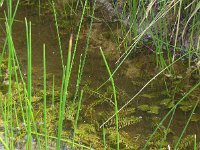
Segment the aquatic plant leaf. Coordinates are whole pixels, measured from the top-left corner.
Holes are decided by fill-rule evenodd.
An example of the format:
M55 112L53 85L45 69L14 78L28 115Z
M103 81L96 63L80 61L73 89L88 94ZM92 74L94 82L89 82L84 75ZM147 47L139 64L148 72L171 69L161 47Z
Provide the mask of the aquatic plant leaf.
M147 111L148 113L153 114L158 114L159 112L160 107L158 106L151 106L149 109L149 111Z
M133 108L127 108L123 110L125 111L121 111L119 114L122 116L125 116L132 115L134 112L135 114L136 108L132 107Z
M134 124L139 123L142 119L143 118L132 115L127 116L123 115L121 116L119 116L119 123L118 121L119 127L120 129ZM115 129L115 126L116 122L115 118L113 119L112 119L107 123L106 127L110 129L110 128Z
M149 110L149 106L145 104L143 105L138 106L138 109L142 111L148 111Z
M129 117L120 118L119 123L119 127L120 129L125 127L128 126L135 124L141 121L141 118L133 116Z
M187 100L186 100L182 102L181 101L180 105L187 106L191 105L191 102Z
M193 115L191 119L192 122L196 122L200 121L200 114L193 114Z
M193 107L192 105L188 106L184 105L179 107L182 111L187 112L187 111L191 111Z
M137 135L136 137L131 136L124 131L120 131L120 148L123 149L127 149L125 150L132 149L130 150L135 149L133 150L138 149L139 149L140 143L136 140L137 141L132 140L135 138L138 139ZM111 129L107 130L107 142L110 143L111 143L112 147L107 148L110 149L115 149L116 139L116 133L115 129Z
M185 101L184 101L179 104L182 106L178 107L183 111L186 112L192 110L193 106L191 103L191 101L187 101L189 100Z
M172 108L174 105L174 101L171 101L166 107L168 108Z
M168 99L164 99L159 103L162 105L167 106L171 100L170 98L166 98Z
M78 129L77 127L76 136L77 134L75 141L85 143L87 143L89 146L92 142L93 147L95 148L99 147L103 147L102 142L101 144L101 140L97 135L97 133L95 127L90 124L79 124Z
M162 105L168 108L172 108L174 106L174 102L169 98L165 99L163 99L160 103L160 105Z
M150 99L156 97L152 94L142 94L141 96L145 98L146 98Z
M187 135L186 137L182 139L180 144L178 148L178 149L182 150L186 149L190 149L192 145L193 147L194 143L193 145L194 141L194 135Z

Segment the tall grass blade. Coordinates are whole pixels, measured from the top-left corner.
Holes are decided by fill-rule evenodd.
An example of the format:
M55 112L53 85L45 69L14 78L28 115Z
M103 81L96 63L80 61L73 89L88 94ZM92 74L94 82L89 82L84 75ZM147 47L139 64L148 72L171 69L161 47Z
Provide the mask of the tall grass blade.
M78 105L76 116L74 126L73 140L72 143L73 141L72 147L74 150L75 142L74 144L75 140L75 137L78 123L79 115L81 107L82 100L83 96L83 91L82 89L81 93Z
M43 80L44 84L43 82L44 90L43 88L44 97L43 95L44 101L44 123L45 137L45 150L49 149L48 148L48 138L47 123L47 110L46 95L46 53L45 44L43 44L43 76L44 82Z
M101 54L103 58L105 64L110 77L111 82L113 91L114 98L115 108L115 113L116 119L115 117L116 121L116 136L117 150L119 150L120 146L119 148L119 132L118 117L118 107L117 98L117 94L115 86L114 80L112 76L112 74L109 67L104 54L102 48L101 50L101 46L100 48Z
M80 59L78 71L77 78L76 88L74 96L72 103L72 105L69 111L70 116L73 116L71 114L74 109L76 99L78 95L79 88L81 80L81 71L82 65L81 67L82 63L82 56L81 54Z
M9 142L10 148L10 149L14 149L14 141L13 124L13 120L14 122L13 115L13 105L12 94L13 96L12 89L12 80L13 64L13 59L12 61L13 56L14 46L12 40L12 28L11 21L10 21L12 17L11 14L10 14L8 19L5 14L6 21L6 28L8 40L7 43L8 41L8 84L8 108L6 114L7 112L7 122L9 126L10 131L4 131L7 132L9 137L11 137L10 144ZM11 8L12 2L8 3ZM9 13L13 12L11 11L9 11ZM7 139L6 140L7 142Z
M80 33L81 30L84 17L87 4L88 0L85 0L84 6L82 11L82 15L81 16L78 30L75 41L74 50L72 57L70 71L71 72L74 62L74 59L75 57L78 44Z
M63 83L64 83L63 86L63 90L62 101L60 103L59 117L58 126L58 138L56 146L57 150L60 150L60 143L62 130L64 115L65 115L66 101L68 93L68 89L69 81L71 73L70 68L71 70L71 55L72 43L72 39L73 39L72 35L70 36L69 45L68 56L66 69L65 73L65 77Z
M199 100L198 100L195 105L192 111L191 112L191 113L185 126L178 140L178 141L175 146L174 150L178 149L178 145L179 145L182 138L184 134L185 133L188 126L190 122L196 108L199 102Z
M104 150L106 150L107 146L106 148L106 131L103 125L103 140Z
M57 17L57 13L55 7L54 1L52 0L52 6L54 14L54 17L56 29L58 41L59 46L60 54L62 64L63 72L64 70L64 63L63 58L62 45L60 36L58 24Z
M8 146L0 136L0 141L3 145L6 150L10 150Z
M32 143L31 126L31 109L32 93L32 59L31 52L32 54L31 43L31 23L30 21L28 25L27 21L25 17L26 30L27 46L27 54L28 58L27 56L28 64L28 74L27 72L28 82L27 90L28 94L27 97L28 99L27 100L29 104L28 105L27 122L27 128L28 128L27 130L28 132L26 144L26 148L31 150L32 148Z
M55 96L54 97L55 90L55 76L53 75L52 88L52 106L54 110L54 106Z

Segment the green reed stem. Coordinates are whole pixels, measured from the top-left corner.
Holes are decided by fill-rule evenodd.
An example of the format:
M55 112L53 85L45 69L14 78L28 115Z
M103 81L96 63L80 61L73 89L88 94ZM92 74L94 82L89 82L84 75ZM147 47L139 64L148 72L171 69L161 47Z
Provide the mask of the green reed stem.
M92 14L90 24L89 30L86 43L86 49L84 55L83 60L82 62L80 57L80 63L79 68L80 70L78 72L78 77L76 87L76 91L74 97L72 106L70 112L70 114L75 104L75 101L77 96L76 96L79 90L80 85L81 81L84 68L86 60L88 50L89 46L90 36L91 38L92 27L94 16L94 14L96 6L96 0L94 0L94 2Z
M57 35L59 47L61 60L62 64L63 72L64 70L64 63L63 58L62 45L60 35L58 24L57 17L57 13L55 7L54 1L52 0L52 4L54 15L55 24L56 28Z
M194 150L197 150L197 145L196 134L194 136Z
M49 149L48 148L48 138L47 123L47 112L46 97L46 55L45 44L43 44L43 79L44 79L43 83L44 89L43 88L44 93L43 97L44 101L44 123L45 137L45 150Z
M18 126L14 128L17 128L18 131L19 127L19 119L18 118L16 106L16 102L15 101L13 102L14 108L14 112L16 120L16 126ZM21 133L21 131L19 130L20 135Z
M3 120L4 126L4 135L5 143L9 144L8 141L8 124L7 109L7 99L6 98L2 99L5 101L1 102L4 104L1 104L2 109L3 113L2 111L3 117L3 118L4 122Z
M112 85L114 98L115 107L116 121L116 133L117 137L116 135L117 150L119 150L119 134L118 119L118 107L117 98L117 94L115 86L114 80L112 76L112 74L109 67L104 54L101 47L100 48L101 54L103 58L105 64L108 72L109 74L110 80Z
M17 86L18 95L20 106L21 111L22 115L23 123L27 122L25 121L25 117L23 105L21 91L22 90L20 86L19 79L18 81L18 76L16 68L15 60L14 59L14 55L13 58L13 66L15 66L14 69L15 78Z
M8 88L8 107L7 111L8 115L7 113L8 118L7 118L8 120L7 121L9 125L10 130L11 131L7 133L10 133L9 137L11 137L11 140L9 144L10 145L10 149L14 149L14 143L13 139L14 141L13 125L13 109L12 111L13 107L12 94L12 76L13 68L12 61L13 51L13 47L11 33L12 33L11 30L11 25L9 25L9 18L8 20L5 14L6 22L6 28L8 40L8 79L9 83ZM9 117L10 119L10 120L8 119Z
M15 9L11 19L10 29L12 27L12 24L13 24L14 18L16 14L18 8L18 5L19 5L19 0L17 2L15 7ZM6 44L7 44L7 36L4 43L3 50L2 49L1 58L0 58L0 67L2 63L2 61L5 53L5 50L6 50ZM0 75L1 75L1 68L0 68ZM9 9L9 8L8 8ZM9 10L8 11L9 11Z
M154 131L151 135L150 137L146 143L143 149L144 150L146 150L148 144L152 139L154 135L155 135L157 131L163 123L167 118L182 101L186 99L185 98L189 96L194 90L200 86L200 81L198 81L198 83L190 89L190 91L183 96L171 109L163 118Z
M184 134L185 133L188 126L190 122L196 108L199 102L199 100L198 100L195 105L192 111L191 112L191 113L185 126L179 138L177 143L176 144L174 148L174 150L178 149L178 145L179 145L182 138Z
M75 104L76 96L79 90L80 85L81 81L84 68L86 60L87 54L89 47L89 43L91 35L92 30L92 26L94 17L94 14L96 6L96 0L94 0L94 2L92 14L90 24L89 30L86 43L86 49L84 55L83 60L82 62L80 57L80 63L79 68L80 70L78 72L78 77L76 87L76 91L73 101L72 108L70 109L73 109L73 107Z
M83 91L82 89L81 93L78 105L78 107L75 120L74 127L73 138L72 143L73 141L72 148L73 150L74 148L75 144L74 146L76 132L77 128L78 121L79 117L80 110L81 108L81 104L83 96Z
M71 57L72 41L72 37L73 39L72 34L69 41L69 46L68 55L67 64L65 73L65 77L63 83L63 92L62 101L60 101L59 119L58 124L58 138L56 146L57 150L60 150L60 143L62 130L63 122L65 111L66 105L66 101L68 93L68 88L69 82L71 71L70 72L71 66Z
M177 108L175 108L172 113L171 117L167 126L166 131L170 130L170 126L172 123L176 109ZM162 143L164 143L166 141L168 133L166 132L165 131L164 136L162 139ZM161 143L160 148L161 150L163 145Z
M130 13L130 21L131 19L130 23L132 24L133 23L134 24L133 29L134 37L137 37L137 0L132 0L132 2L131 0L129 5L130 7L130 11L129 9Z
M26 101L25 105L26 103L26 108L31 108L31 104L28 100L27 102L27 97L28 93L26 89L25 83L23 79L22 73L20 69L19 63L15 50L11 35L10 36L10 32L7 33L9 33L8 36L9 34L8 38L8 42L9 40L13 48L13 53L12 55L13 63L15 66L15 60L19 71L19 74L23 84L24 88L24 99L26 100L25 103ZM37 132L37 128L35 123L34 118L32 111L30 111L31 115L30 117L32 118L33 122L33 126L36 132ZM38 148L41 149L40 141L38 136L36 133L36 136L38 144ZM26 113L27 115L27 121L28 119L28 112ZM18 74L15 72L14 72L16 77L16 75ZM17 82L18 85L17 85L19 88L19 83ZM29 44L27 42L27 48ZM15 69L16 71L16 68L14 67ZM27 23L26 24L27 26ZM8 25L7 26L8 28Z
M13 115L12 110L13 112L12 94L12 76L13 68L12 70L14 59L13 60L14 53L14 45L12 39L12 24L18 7L19 1L20 0L18 0L13 14L12 13L12 0L8 0L10 1L7 1L8 15L8 19L5 13L6 24L6 28L7 34L6 39L5 41L1 59L1 64L2 62L5 51L6 45L7 42L8 44L8 76L9 80L8 91L8 102L7 104L5 99L5 107L9 106L8 107L8 109L4 108L5 112L3 113L5 125L7 125L4 127L5 133L5 141L9 144L10 144L11 149L14 149L14 141L13 124ZM17 127L18 125L18 120L16 116L16 112L15 103L14 106L15 115L17 122ZM8 136L11 138L10 143L8 143ZM11 132L9 132L7 127L9 124L10 131ZM10 121L7 119L11 118ZM15 66L14 67L16 70ZM10 134L12 135L9 135Z
M7 144L6 145L6 141L5 143L1 137L0 136L0 141L3 145L6 150L10 150Z
M74 96L72 103L72 105L69 111L70 117L71 115L71 114L74 109L76 99L78 95L79 88L81 80L81 71L82 65L81 67L82 63L82 56L81 54L80 59L78 71L77 78L76 88Z
M27 21L25 17L26 30L27 46L27 54L28 58L27 56L28 62L28 74L27 72L28 82L27 90L28 94L27 97L28 99L27 100L29 104L28 104L27 123L27 128L28 128L27 130L28 132L26 144L26 148L31 150L32 148L32 143L31 126L31 109L32 105L31 107L32 95L32 59L31 52L32 54L31 41L31 23L30 21L28 25Z
M104 150L106 150L106 131L104 125L103 127L103 138Z
M78 31L76 37L74 48L74 51L72 57L70 71L71 72L74 62L74 59L75 57L78 44L80 33L83 21L83 19L84 17L87 4L87 1L89 0L85 0L85 3L83 8L82 13L80 20Z
M55 97L54 93L55 95L55 76L53 75L52 88L52 106L54 109L54 103Z
M15 80L17 87L18 94L20 105L21 110L22 114L22 118L24 123L25 123L25 119L24 115L25 117L24 113L22 101L21 90L18 78L17 68L16 70L17 66L16 68L15 55L15 50L13 41L11 35L9 35L9 39L11 43L13 48L12 61L14 68L13 66L14 70Z

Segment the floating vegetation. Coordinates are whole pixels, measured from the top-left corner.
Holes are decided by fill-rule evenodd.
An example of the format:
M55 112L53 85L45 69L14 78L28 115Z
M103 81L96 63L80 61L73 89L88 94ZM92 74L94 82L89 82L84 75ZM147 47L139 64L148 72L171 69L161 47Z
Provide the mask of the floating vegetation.
M136 136L136 137L131 136L126 133L127 132L121 131L120 132L120 145L121 149L138 149L140 147L140 143L138 143L138 138L140 138ZM108 143L112 143L109 145L112 145L106 148L110 149L114 149L116 144L115 137L116 137L116 133L114 129L108 129L110 130L106 130L106 139Z
M150 99L155 98L155 95L151 94L142 94L141 97Z
M130 126L130 125L134 125L140 122L142 119L141 117L132 116L128 116L124 117L119 116L119 129ZM114 128L114 126L116 123L115 119L112 119L107 123L106 128Z
M193 114L191 120L192 122L196 122L200 121L200 114Z
M89 116L91 117L93 121L92 122L97 125L97 127L106 120L109 115L114 113L113 108L114 108L114 104L112 101L112 92L110 89L110 85L104 93L104 95L101 94L88 89L87 88L86 92L91 92L88 94L93 94L92 98L95 97L99 99L93 99L93 100L90 105L89 103L86 107L85 116L87 119ZM119 115L119 127L120 129L138 123L143 119L140 117L135 116L135 111L137 110L133 107L128 107L120 112ZM115 128L115 124L116 124L115 118L113 118L107 123L105 127L108 128ZM128 97L126 93L122 90L118 90L118 95L117 97L121 100L122 98L122 100ZM103 106L107 105L106 109L103 109L102 111L102 104ZM98 113L94 112L97 111ZM109 105L110 107L107 106ZM104 103L106 104L103 104Z
M145 104L143 105L138 106L138 109L142 111L146 112L150 114L158 114L160 109L160 107L158 106L150 106Z
M200 4L199 0L191 0L187 1L179 0L160 1L152 0L117 0L58 0L52 1L14 0L0 0L0 47L1 51L0 56L0 148L11 149L54 149L58 150L67 149L95 149L99 150L106 149L110 150L115 149L120 150L161 149L165 150L174 149L200 149L200 143L198 137L200 121L199 105L200 85L199 79L200 63L199 16Z
M77 129L76 135L77 134L75 141L76 140L77 142L81 142L82 143L91 145L91 147L97 148L97 146L102 147L103 147L101 140L101 139L98 135L96 130L94 126L90 124L80 124Z
M173 101L169 98L165 98L167 99L163 99L160 103L160 105L162 105L166 107L167 108L172 108L174 105L174 101Z

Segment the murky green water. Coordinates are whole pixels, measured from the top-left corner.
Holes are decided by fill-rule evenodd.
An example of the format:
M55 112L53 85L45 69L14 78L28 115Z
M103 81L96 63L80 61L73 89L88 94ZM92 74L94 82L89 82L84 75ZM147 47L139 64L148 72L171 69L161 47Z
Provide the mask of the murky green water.
M98 91L94 90L108 79L108 74L101 55L100 54L99 47L101 46L106 53L112 71L116 67L115 63L121 54L116 49L117 45L112 38L106 36L109 31L108 27L102 23L93 23L93 29L92 36L89 47L89 52L87 58L81 86L84 90L84 96L79 123L76 140L88 145L92 142L92 146L96 149L102 149L102 130L98 127L109 118L114 113L112 89L109 83ZM57 93L55 101L55 108L59 106L59 101L58 97L62 78L62 69L58 43L53 17L48 13L39 17L37 9L32 6L20 6L13 27L13 37L17 53L24 76L26 79L27 65L27 59L24 18L27 17L32 23L32 45L33 87L35 100L33 106L35 106L34 110L37 114L36 119L38 123L42 122L43 104L41 92L43 88L43 79L42 46L44 42L46 44L47 76L47 90L51 91L52 85L52 78L55 74L56 87ZM188 83L188 88L183 85L187 82L180 79L172 79L162 76L155 80L119 114L119 122L121 138L121 149L139 149L145 142L153 131L160 120L169 110L174 104L170 101L171 95L176 92L175 99L181 98L182 94L190 88L191 82ZM155 59L150 51L146 49L127 60L114 77L117 89L119 109L138 92L158 71L155 66ZM79 60L80 54L84 54L87 33L88 31L88 23L85 19L78 46L77 55L72 74L70 85L70 93L69 102L73 96L76 83ZM181 111L181 109L177 109L169 132L166 140L173 143L180 134L188 118L189 113ZM56 125L54 122L58 120L57 110L53 110L51 106L51 94L49 94L49 106L47 111L50 115L48 118L48 129L50 134L55 134ZM106 124L107 132L107 143L111 148L115 149L115 120L113 119ZM62 45L65 62L67 57L68 41L72 30L67 27L63 30L62 41ZM73 121L68 118L66 113L64 124L64 137L71 138L73 131ZM199 126L199 122L194 120L190 124L186 133L187 135L197 134L197 139L200 134ZM158 132L157 136L154 138L154 142L160 140L166 130L167 122L165 122ZM2 26L0 34L0 41L1 49L5 39L4 20L2 17L0 24ZM184 106L193 105L193 101L188 100L188 104L181 104ZM198 98L197 93L191 99L193 100ZM195 111L198 119L199 110ZM170 89L166 90L166 86L164 80ZM152 143L152 147L158 143ZM181 68L179 73L183 72Z

